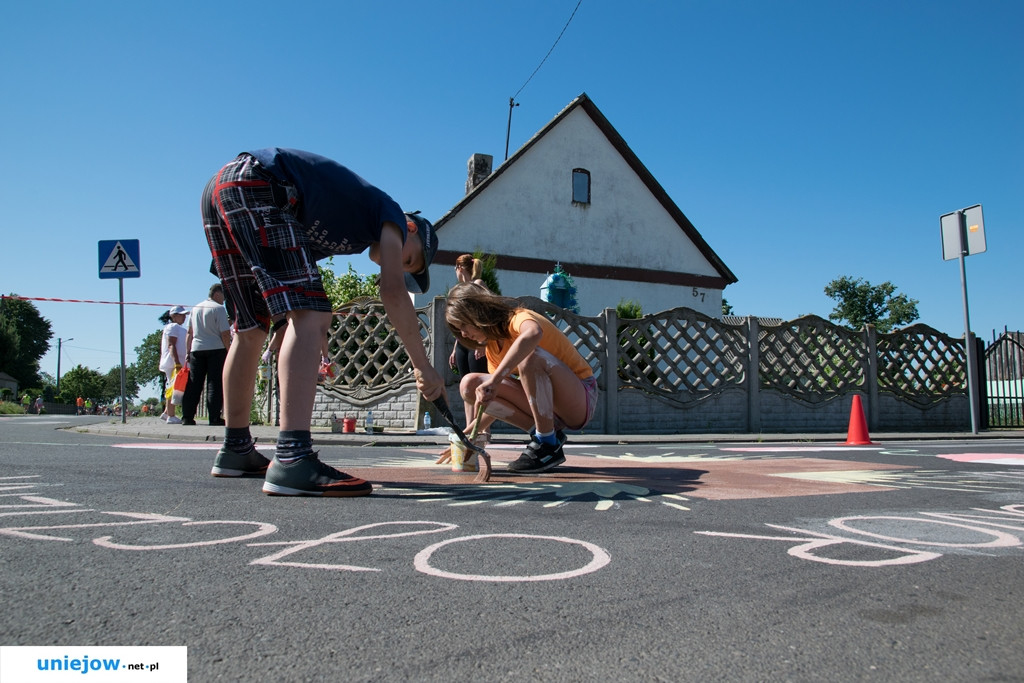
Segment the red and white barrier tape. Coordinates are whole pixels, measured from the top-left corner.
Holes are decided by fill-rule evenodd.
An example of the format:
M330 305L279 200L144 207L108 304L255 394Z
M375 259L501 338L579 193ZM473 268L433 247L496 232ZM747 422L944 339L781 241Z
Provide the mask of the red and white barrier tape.
M10 299L34 301L44 301L74 303L107 304L119 304L123 302L115 301L85 300L56 298L34 297L28 297L13 295L1 295L0 299ZM125 301L125 305L153 306L166 308L170 308L178 304L149 303L141 302L131 302ZM183 308L190 309L192 306L183 306Z

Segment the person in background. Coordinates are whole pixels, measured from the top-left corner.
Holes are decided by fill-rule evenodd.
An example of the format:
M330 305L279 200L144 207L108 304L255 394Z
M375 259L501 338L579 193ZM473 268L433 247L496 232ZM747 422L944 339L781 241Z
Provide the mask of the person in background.
M186 340L186 346L189 369L188 380L182 402L182 425L195 425L195 417L205 381L207 414L210 426L225 425L222 418L223 400L223 369L231 342L230 326L224 300L223 286L218 282L210 287L207 299L195 305L191 310Z
M450 366L456 368L461 378L472 372L487 372L486 358L482 350L471 350L456 342L449 360ZM481 260L475 258L470 254L462 254L456 259L455 270L458 283L473 282L481 286L485 286L482 276L483 264Z
M159 369L166 374L168 387L173 387L174 375L181 370L186 359L186 341L187 331L182 324L186 318L186 309L181 306L175 306L168 311L169 322L165 325L161 339L161 353ZM167 397L166 406L160 419L170 424L181 424L181 419L176 416L176 408L171 397Z
M471 373L487 373L487 360L483 349L470 349L456 341L449 359L449 365L457 370L460 378L465 377ZM482 279L483 267L483 262L471 254L465 253L456 258L455 271L458 283L472 282L482 287L487 287ZM489 429L478 430L477 445L485 445L491 441L491 435ZM471 417L471 406L467 401L464 405L467 422ZM450 458L450 449L446 449L441 458L438 462L447 462Z

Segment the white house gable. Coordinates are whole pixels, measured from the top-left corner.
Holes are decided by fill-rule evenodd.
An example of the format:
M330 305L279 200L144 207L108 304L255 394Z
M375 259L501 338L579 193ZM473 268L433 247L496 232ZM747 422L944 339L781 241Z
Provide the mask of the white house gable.
M636 300L648 313L684 305L718 317L721 312L721 289L735 279L585 95L581 96L437 222L440 250L431 274L434 285L428 296L442 295L456 282L452 268L444 269L461 253L480 251L497 256L498 278L504 295L539 295L539 288L558 262L575 279L581 314L594 315L624 299ZM574 202L574 170L579 183ZM589 193L581 192L589 180Z

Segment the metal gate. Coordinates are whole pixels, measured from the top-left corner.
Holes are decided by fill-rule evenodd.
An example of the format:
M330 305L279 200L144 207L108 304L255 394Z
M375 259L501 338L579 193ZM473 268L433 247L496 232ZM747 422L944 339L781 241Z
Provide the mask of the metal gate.
M984 355L982 385L985 392L985 399L982 405L987 417L985 421L989 428L1003 428L1024 427L1024 333L1018 332L1005 331L997 339L993 333L993 342L985 348Z

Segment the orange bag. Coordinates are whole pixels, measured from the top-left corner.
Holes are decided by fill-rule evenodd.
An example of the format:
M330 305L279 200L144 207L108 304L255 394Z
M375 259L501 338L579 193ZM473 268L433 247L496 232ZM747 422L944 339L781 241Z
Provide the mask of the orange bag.
M174 405L181 405L183 401L183 396L188 382L189 372L187 365L174 374L172 386L171 401Z

